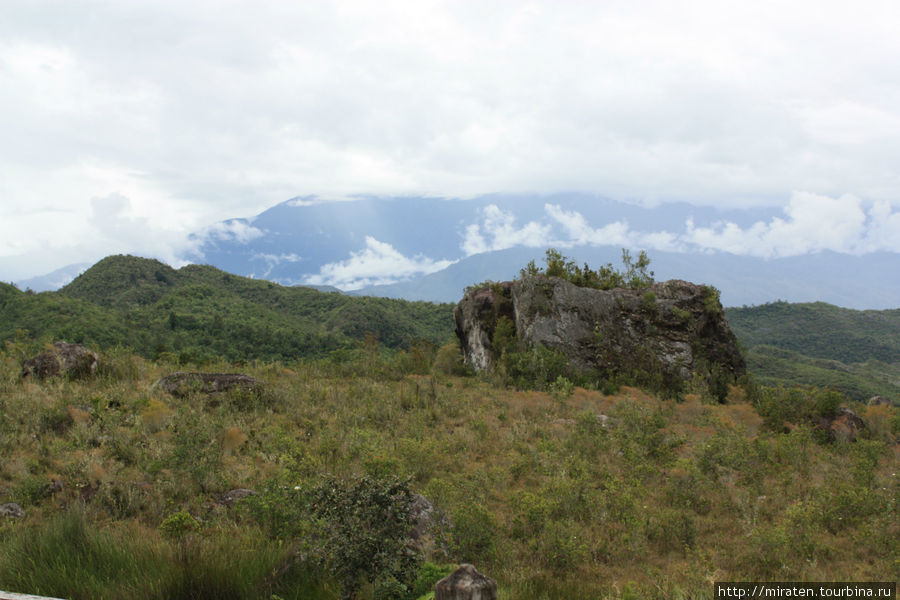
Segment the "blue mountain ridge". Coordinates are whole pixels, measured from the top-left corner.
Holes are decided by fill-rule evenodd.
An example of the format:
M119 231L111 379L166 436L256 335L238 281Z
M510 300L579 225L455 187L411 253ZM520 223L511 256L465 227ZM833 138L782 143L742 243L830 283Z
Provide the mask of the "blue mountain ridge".
M720 291L722 304L726 306L757 305L779 300L791 302L825 302L847 308L864 309L886 309L900 307L900 283L897 278L886 274L900 272L900 254L880 253L861 256L827 252L770 260L724 253L692 254L655 251L647 252L651 259L650 267L657 280L679 279L716 286ZM352 294L447 302L457 302L467 286L487 280L502 281L516 278L520 269L533 259L541 266L544 253L542 249L520 247L468 257L441 271L411 280L390 285L366 287ZM585 262L595 267L608 262L621 268L621 247L578 246L561 249L565 255L573 258L580 264Z
M365 287L348 293L445 302L457 302L466 286L486 280L509 280L532 258L541 265L547 244L538 246L533 239L516 240L533 247L508 247L467 255L462 246L469 226L478 225L484 235L486 208L495 205L512 230L519 230L532 221L550 230L550 239L566 241L570 233L546 211L547 204L580 214L591 229L598 229L615 222L626 222L630 231L683 233L689 218L698 227L708 227L727 220L743 228L784 215L778 208L721 209L676 203L648 206L611 200L594 194L564 193L550 195L489 195L467 200L424 197L358 197L345 201L325 201L314 196L298 197L281 203L253 217L227 220L193 235L200 251L191 260L208 264L232 273L264 279L287 285L305 285L327 265L339 264L366 249L368 237L388 245L407 258L456 261L442 270L403 279L400 273L393 284ZM725 306L755 305L777 300L795 302L822 301L849 308L872 309L900 307L900 253L880 253L857 256L827 251L786 258L768 259L717 252L670 252L647 248L657 280L677 278L719 287ZM580 263L621 265L621 247L617 244L573 246L564 242L556 247ZM333 291L329 281L319 280L314 287ZM58 280L62 270L45 281Z
M355 252L365 250L367 237L387 243L406 257L424 256L436 260L455 260L465 258L462 246L467 226L482 222L484 209L491 205L514 217L513 227L520 228L533 221L550 227L555 240L567 236L561 225L548 216L545 205L559 205L563 210L579 212L594 229L615 222L626 222L634 230L649 232L662 231L681 232L690 217L699 226L727 220L742 226L770 218L774 211L765 209L723 211L712 208L700 208L687 204L664 204L654 207L619 202L591 194L568 193L551 195L490 195L468 200L414 197L361 197L346 201L316 203L316 197L299 197L281 203L249 219L233 219L229 223L255 228L261 234L254 239L242 240L234 236L199 235L203 241L199 253L203 261L235 274L263 278L289 285L303 283L308 276L317 274L322 266L346 260Z

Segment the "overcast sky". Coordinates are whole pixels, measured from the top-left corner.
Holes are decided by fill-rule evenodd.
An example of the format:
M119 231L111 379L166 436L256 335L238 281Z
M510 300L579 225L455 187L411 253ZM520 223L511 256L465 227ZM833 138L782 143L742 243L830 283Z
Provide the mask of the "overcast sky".
M775 244L772 235L800 234L799 249L900 249L900 2L886 2L560 1L513 2L401 1L297 2L2 0L0 4L0 280L17 279L115 252L145 253L175 262L188 250L185 234L229 217L248 217L292 196L314 194L334 199L352 194L466 196L495 192L590 191L626 201L654 203L678 200L717 206L774 206L784 216L751 229L682 227L681 235L699 247L731 251ZM555 217L571 221L573 236L589 236L610 224L573 222L561 207ZM478 248L478 239L461 239L461 255ZM836 228L816 227L819 214Z

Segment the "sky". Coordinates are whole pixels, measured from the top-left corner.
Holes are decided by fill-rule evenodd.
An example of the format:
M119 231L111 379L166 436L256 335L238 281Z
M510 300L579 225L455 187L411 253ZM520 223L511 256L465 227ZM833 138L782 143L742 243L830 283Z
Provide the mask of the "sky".
M772 207L776 216L748 227L679 225L676 232L683 247L770 256L830 249L857 253L900 248L900 3L894 1L686 2L556 0L528 2L446 0L301 2L4 0L0 4L0 280L9 281L122 252L155 256L176 265L197 248L196 232L233 217L248 217L296 195L342 200L355 194L469 197L490 193L594 192L618 200L652 205L676 201L716 207ZM616 224L579 222L561 206L552 218L570 223L572 238L589 237ZM460 238L460 256L491 249L491 237L469 227ZM503 225L486 213L483 227ZM365 250L389 254L373 240Z

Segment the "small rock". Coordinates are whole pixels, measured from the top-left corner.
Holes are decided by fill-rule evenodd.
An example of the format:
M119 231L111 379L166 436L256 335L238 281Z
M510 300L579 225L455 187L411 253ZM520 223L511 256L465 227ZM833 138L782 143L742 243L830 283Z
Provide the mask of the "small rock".
M497 600L497 585L494 580L483 575L477 571L472 564L461 564L457 570L435 584L434 600Z
M235 388L256 389L262 385L256 378L247 375L236 374L190 372L177 372L160 379L152 385L154 389L160 389L178 397L183 397L197 391L207 394L222 393Z
M413 527L409 534L409 543L427 556L437 549L446 554L446 549L441 542L440 530L450 527L450 521L444 514L437 510L427 498L420 494L413 494L410 506L410 513L413 523Z
M866 426L864 420L849 408L841 407L836 416L830 419L821 419L818 426L828 432L832 439L839 441L854 441Z
M97 353L89 350L80 344L74 344L58 341L53 344L53 347L25 361L21 373L22 377L32 376L41 379L57 376L64 376L75 378L93 376L96 371L99 358Z
M24 509L20 505L16 503L7 503L0 506L0 516L10 518L16 519L24 517L25 513Z
M230 507L239 501L249 496L257 495L257 492L251 489L241 488L230 490L221 495L220 500L220 504Z
M882 405L887 406L897 406L898 403L890 399L880 395L876 395L869 399L867 404L870 406L878 406Z

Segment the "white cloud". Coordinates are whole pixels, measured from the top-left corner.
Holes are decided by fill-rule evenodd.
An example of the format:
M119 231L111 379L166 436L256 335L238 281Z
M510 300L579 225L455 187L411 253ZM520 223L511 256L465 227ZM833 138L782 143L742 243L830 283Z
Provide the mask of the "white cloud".
M264 236L265 232L253 226L245 220L241 219L232 219L225 221L219 222L205 228L197 234L198 239L198 245L206 240L211 241L221 240L222 241L236 241L243 244L246 244L253 240Z
M895 252L900 252L900 213L893 212L890 204L885 201L874 202L869 214L869 225L866 237L859 246L858 250L864 252L886 251Z
M628 246L632 244L634 236L629 230L628 223L617 221L596 229L589 226L584 216L576 211L566 211L558 205L547 204L544 209L548 215L562 226L568 235L557 244L562 245L613 245Z
M385 285L405 280L417 275L427 274L442 270L455 262L451 260L436 260L420 255L410 258L403 255L391 245L377 240L370 236L366 236L366 248L360 251L351 253L351 257L347 260L323 265L318 274L309 276L304 283L311 285L330 285L345 290L353 290L372 285Z
M768 223L758 222L744 230L732 222L723 222L711 227L697 227L689 220L683 239L686 243L705 250L717 250L740 254L768 257L792 256L825 250L841 252L857 252L864 248L867 234L867 219L860 199L850 195L835 198L804 192L795 192L784 211L787 218L774 218Z
M256 253L252 255L251 260L260 260L264 262L266 266L265 271L258 275L254 273L249 276L256 278L256 277L264 279L269 277L274 268L283 262L292 263L302 262L303 258L299 255L295 253L283 253L279 254L265 253Z
M462 247L468 254L517 246L552 246L563 248L579 245L601 246L606 245L676 252L718 251L769 258L792 256L829 250L835 252L859 254L878 251L900 252L900 212L895 213L887 201L874 202L867 213L861 198L850 194L832 197L806 192L794 192L783 210L784 215L742 227L733 222L721 221L710 226L698 226L689 218L682 231L645 231L633 229L625 221L614 221L595 228L579 211L565 209L556 204L545 204L545 213L553 223L531 222L525 227L518 229L514 226L514 215L491 205L484 209L481 222L469 225L465 231Z
M288 2L138 0L122 2L4 0L0 5L0 200L0 277L8 276L4 265L15 262L54 268L70 253L85 254L92 240L91 199L118 194L130 199L129 219L145 218L149 229L177 237L222 219L251 215L297 194L332 200L360 194L468 197L494 192L550 192L578 190L649 203L677 200L716 206L777 205L795 189L834 199L849 189L871 203L897 202L900 192L895 163L900 150L900 79L895 76L899 44L900 3L862 0L848 19L845 4L812 0L783 3L697 1L685 6L659 0L631 2L484 2L445 0L316 0ZM751 232L696 231L714 246L742 248L754 241L770 252L795 252L776 222ZM524 240L494 234L479 223L468 232L467 254ZM885 232L870 247L890 245ZM42 255L49 246L58 250L55 260ZM804 221L786 213L784 224ZM809 249L824 245L812 237Z
M517 246L539 247L550 244L551 227L549 224L542 224L532 221L520 228L516 228L514 215L510 212L505 212L495 205L491 204L482 209L480 223L471 224L467 226L461 248L467 256L489 251L501 250Z

